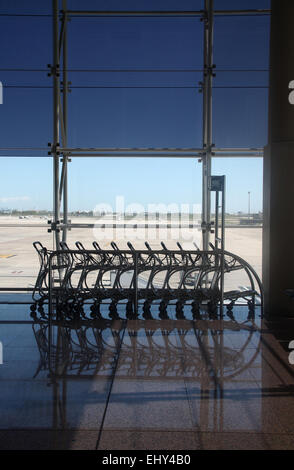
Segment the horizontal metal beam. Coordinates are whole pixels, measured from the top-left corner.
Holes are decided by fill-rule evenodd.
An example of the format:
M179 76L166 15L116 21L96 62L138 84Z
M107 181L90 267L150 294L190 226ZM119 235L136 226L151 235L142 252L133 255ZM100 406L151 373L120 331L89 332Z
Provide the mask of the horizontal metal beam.
M76 224L68 224L67 226L72 229L85 228L90 228L88 229L97 228L101 228L105 229L109 228L124 229L155 229L181 228L200 229L202 224L192 224L186 223L180 224L167 221L163 223L120 223L105 223L83 224L84 223L79 224L75 223ZM64 223L61 227L65 226ZM95 218L97 216L92 216ZM99 216L96 218L99 219ZM200 219L200 213L199 216Z
M122 11L118 10L114 11L100 10L67 10L67 16L101 16L130 17L128 16L137 17L160 17L158 16L167 17L201 17L205 14L202 10L188 11L178 11L180 10L172 11L165 10L151 11L136 11L132 10L128 11ZM229 15L261 15L270 14L271 10L269 9L248 9L246 10L215 10L214 15L224 16Z
M58 147L58 153L72 157L90 157L111 158L126 157L135 158L201 158L206 152L205 148L149 148L80 148ZM263 157L263 148L220 148L212 147L210 150L214 158L229 157ZM25 150L36 151L48 151L48 148L8 147L4 148L0 148L0 151L21 151ZM40 158L45 158L48 156L32 155L0 155L0 158L15 158L19 157Z
M138 155L134 154L128 154L124 155L120 154L107 155L103 154L86 154L78 154L70 155L71 158L78 157L85 158L83 157L100 158L137 158L178 158L182 159L187 158L202 158L203 153L190 155L188 154L142 154ZM263 158L263 152L257 153L239 153L212 153L212 158L238 158L245 157L247 158L256 157ZM43 159L52 158L52 156L44 155L0 155L0 158L36 158Z
M86 157L107 158L111 159L112 158L170 158L189 159L202 158L204 153L194 154L168 154L170 153L165 154L161 153L162 154L130 154L132 153L125 154L121 153L117 154L107 154L87 153L89 154L81 153L77 153L69 156L72 158L79 157L83 158ZM212 152L211 156L214 158L222 158L227 157L231 158L250 157L263 157L263 154L259 153L227 153L229 154L221 153L216 153Z
M271 11L270 9L246 9L244 10L218 10L214 11L214 15L222 16L233 15L259 15L268 15L272 12Z
M212 156L215 157L263 157L264 149L262 148L212 148Z
M90 147L86 148L82 147L59 147L59 151L72 152L91 152L95 151L100 152L120 152L118 151L127 152L151 152L153 151L157 153L160 152L166 152L166 151L179 153L186 152L201 152L205 149L201 148L187 147ZM217 152L252 152L262 152L264 147L239 147L229 148L213 147L213 150ZM48 147L0 147L0 151L20 150L43 151L48 151Z
M118 10L113 11L109 10L67 10L68 16L124 16L182 16L203 16L203 11L199 10L192 11L166 10L167 11L161 10L140 11L132 10L124 10L126 11Z
M125 147L107 147L101 148L97 147L87 148L82 148L74 147L76 148L64 147L60 147L59 150L61 153L66 152L71 152L69 153L77 152L81 153L82 152L112 152L116 153L121 152L135 153L142 152L152 153L169 152L184 153L201 152L204 150L201 148L186 148L178 147L180 148L170 147L138 147L129 148Z
M263 152L265 148L261 147L247 147L249 148L244 147L226 148L221 148L215 147L211 150L218 152L230 153L231 152L248 152L246 153L255 152Z
M46 147L38 148L40 147L2 147L1 146L0 151L21 151L25 150L36 151L48 151L48 148Z
M195 148L124 148L126 149L120 148L115 149L113 148L83 148L79 149L63 148L59 148L60 152L71 156L72 157L101 157L105 158L114 157L151 158L158 158L162 157L169 158L201 158L205 153L207 149ZM212 147L212 157L263 157L263 148L218 148Z
M68 148L59 148L60 153L71 153L73 157L75 153L95 153L99 154L104 153L108 155L119 154L146 154L164 154L162 155L171 154L201 154L205 153L206 149L204 148L174 148L172 147L160 148L105 148ZM264 148L222 148L212 147L211 150L215 153L262 153Z
M191 154L185 153L181 154L177 153L141 153L143 154L135 153L113 153L109 154L101 153L74 153L74 154L63 152L73 158L76 157L91 157L110 158L108 159L115 158L171 158L197 158L201 157L204 153L197 153Z
M148 223L144 224L145 223L101 223L76 223L60 224L59 227L60 228L66 227L70 229L77 229L81 228L85 229L102 228L135 228L155 228L155 226L161 228L170 228L170 221L166 221L160 224L152 223L153 224ZM20 224L0 224L0 228L5 228L9 227L18 228L21 230L25 228L39 228L48 229L49 225L47 224ZM226 223L226 228L259 228L263 222L261 220L260 224L241 225L237 224L230 224ZM187 228L201 228L201 224L186 224ZM183 228L185 224L173 224L173 228ZM81 216L83 217L87 217L95 219L100 219L100 216L94 216ZM200 218L201 218L201 214L196 214Z
M229 154L224 153L220 153L214 154L214 152L212 152L212 158L261 158L263 157L263 153L236 153L227 153Z
M63 71L68 72L82 72L113 73L142 73L158 73L174 73L203 72L204 68L199 66L198 68L182 68L174 69L168 68L164 69L162 68L148 68L150 69L142 68L102 68L63 68ZM217 72L269 72L269 68L267 69L242 68L236 69L231 68L225 69L220 69L216 66L213 71ZM48 72L48 69L41 69L33 68L35 69L25 68L0 68L0 72Z
M64 14L65 11L68 16L201 16L204 12L200 11L155 11L94 11L74 10L60 10L61 14ZM270 14L271 10L267 9L252 9L248 10L215 10L214 13L216 15L241 15L239 14L247 15ZM43 17L52 18L53 15L49 14L35 14L31 13L27 14L21 13L0 13L0 16L7 17Z
M33 292L34 290L34 288L22 287L1 287L0 290L0 292L22 292L26 291L29 292Z

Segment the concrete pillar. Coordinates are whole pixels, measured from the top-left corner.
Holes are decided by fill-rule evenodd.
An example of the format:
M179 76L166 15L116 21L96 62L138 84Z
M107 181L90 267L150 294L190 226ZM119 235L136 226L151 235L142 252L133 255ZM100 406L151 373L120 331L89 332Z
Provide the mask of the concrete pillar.
M285 295L285 289L294 288L294 106L291 102L289 84L294 78L294 0L272 0L270 59L269 121L269 138L264 157L264 210L263 249L263 280L265 292L265 315L270 316L294 315L294 301Z

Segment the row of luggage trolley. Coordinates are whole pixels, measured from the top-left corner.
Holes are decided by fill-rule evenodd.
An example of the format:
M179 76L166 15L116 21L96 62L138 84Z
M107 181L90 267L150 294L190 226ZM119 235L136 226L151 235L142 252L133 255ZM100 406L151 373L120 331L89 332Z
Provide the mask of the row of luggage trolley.
M225 305L229 315L234 305L239 302L247 304L250 315L254 315L256 304L260 305L262 312L263 299L262 284L257 274L247 262L238 256L226 251L221 251L211 246L211 250L205 251L198 249L186 250L177 242L178 250L170 250L161 242L162 249L152 249L148 242L145 242L146 250L137 250L129 241L127 250L119 248L115 242L111 242L112 250L103 250L95 240L92 245L93 249L86 249L82 243L77 241L73 250L65 242L61 242L59 250L49 250L38 241L32 243L38 254L40 266L33 293L33 303L31 307L31 314L34 318L38 313L43 317L76 319L81 318L106 318L119 319L123 308L127 319L135 319L141 317L152 320L154 313L154 305L158 305L158 317L162 319L169 318L167 308L170 304L175 306L175 318L180 319L185 318L186 307L190 306L193 318L200 318L202 308L212 316L218 316L218 311L222 312ZM225 275L241 270L246 279L246 288L226 289Z

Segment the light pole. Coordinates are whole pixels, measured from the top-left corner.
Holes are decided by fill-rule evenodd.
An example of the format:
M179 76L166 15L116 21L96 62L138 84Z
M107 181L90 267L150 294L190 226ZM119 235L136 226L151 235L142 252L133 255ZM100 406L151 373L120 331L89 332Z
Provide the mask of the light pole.
M250 196L251 192L249 190L248 192L248 220L250 217Z

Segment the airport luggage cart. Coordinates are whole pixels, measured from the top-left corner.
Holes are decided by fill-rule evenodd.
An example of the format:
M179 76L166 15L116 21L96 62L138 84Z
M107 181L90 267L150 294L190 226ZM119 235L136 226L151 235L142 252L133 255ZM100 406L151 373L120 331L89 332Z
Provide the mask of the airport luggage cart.
M109 318L114 319L120 318L117 309L118 302L126 303L126 315L128 319L138 318L142 307L143 318L152 319L151 308L154 301L159 302L159 318L163 319L168 318L167 307L169 303L175 303L177 319L184 318L183 306L191 304L193 318L199 318L201 308L205 308L213 315L222 314L221 307L226 303L228 311L232 311L233 306L240 300L247 303L249 310L253 315L258 296L262 307L262 285L257 275L248 263L232 253L214 248L208 251L198 250L178 250L169 250L166 246L161 250L153 250L147 242L145 250L137 250L129 243L129 250L120 250L116 244L112 245L113 250L103 250L99 247L94 250L85 250L81 243L77 242L77 250L72 250L64 243L59 251L49 252L37 242L33 244L38 252L40 261L40 271L37 277L34 293L35 302L31 308L34 314L39 306L44 315L44 301L48 301L48 311L49 315L66 316L70 319L89 316L84 306L90 303L90 317L101 318L100 306L102 302L109 301ZM222 290L222 276L238 270L245 274L248 286L246 289ZM109 278L110 272L114 272L113 283L106 285L105 276Z

